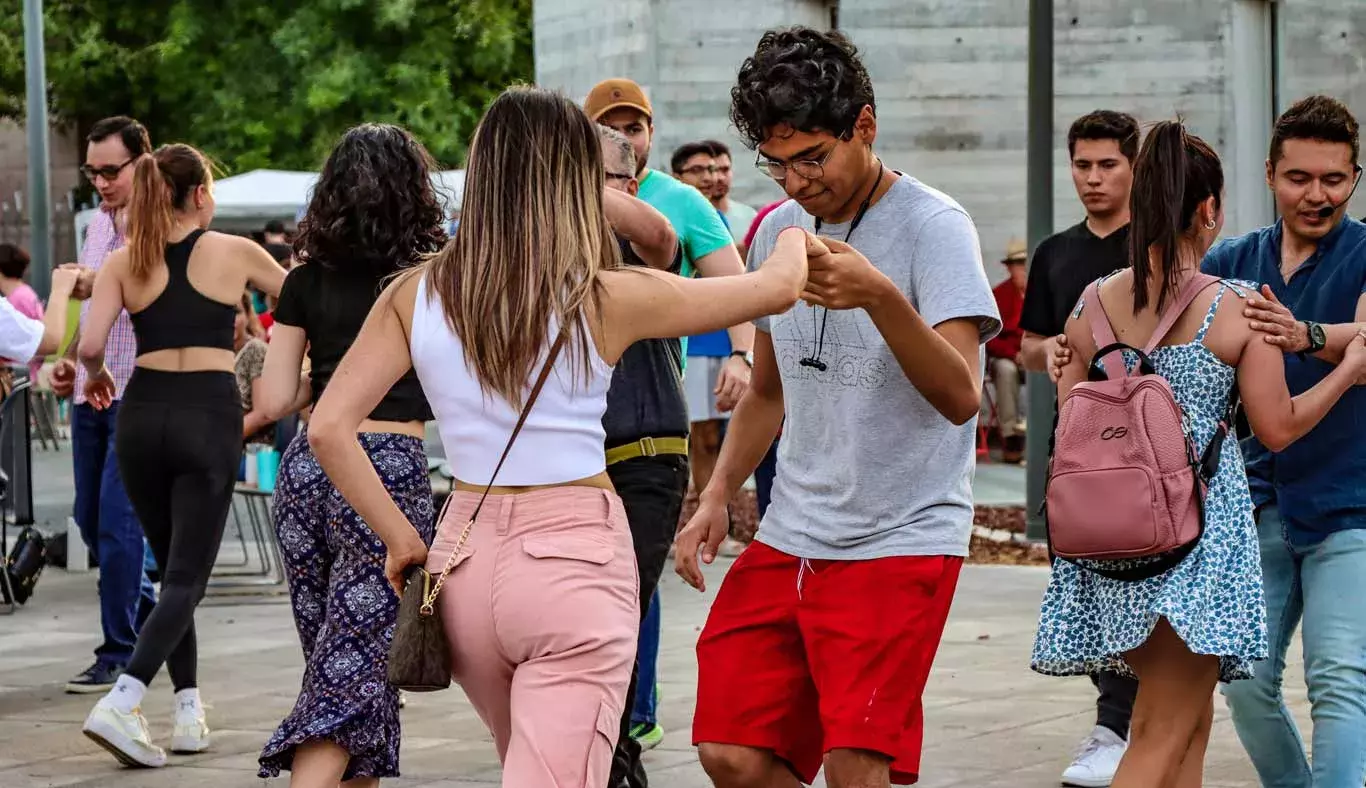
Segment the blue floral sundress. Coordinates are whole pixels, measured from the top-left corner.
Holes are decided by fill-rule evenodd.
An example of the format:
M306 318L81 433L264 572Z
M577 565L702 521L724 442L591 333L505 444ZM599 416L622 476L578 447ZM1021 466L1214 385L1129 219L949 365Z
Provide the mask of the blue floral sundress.
M1039 673L1058 676L1089 675L1106 670L1133 677L1122 655L1146 642L1160 618L1165 618L1192 652L1220 657L1220 681L1252 678L1252 663L1267 656L1266 616L1258 538L1244 464L1236 439L1229 435L1206 499L1206 528L1201 542L1181 563L1161 575L1140 582L1110 579L1056 558L1044 598L1030 666ZM1243 287L1256 291L1252 284L1223 282L1193 341L1157 348L1150 356L1156 371L1169 381L1176 399L1189 418L1198 452L1212 439L1236 382L1236 369L1225 364L1202 343L1223 297L1229 290L1245 298ZM1133 369L1138 358L1126 350L1125 361ZM1081 315L1085 302L1079 301L1073 316Z

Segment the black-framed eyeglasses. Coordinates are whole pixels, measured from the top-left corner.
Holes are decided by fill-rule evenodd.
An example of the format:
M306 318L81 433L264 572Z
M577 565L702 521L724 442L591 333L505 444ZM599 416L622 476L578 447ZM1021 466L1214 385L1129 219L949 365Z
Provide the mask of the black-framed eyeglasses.
M136 161L136 156L118 165L109 165L97 168L91 166L87 164L80 167L80 171L87 179L93 183L97 177L103 177L106 181L111 181L118 177L121 171L132 163Z
M680 174L694 176L709 175L716 175L720 170L719 166L714 165L695 165L681 169Z
M784 181L789 170L808 180L820 180L824 174L824 165L836 149L833 145L819 160L805 160L785 163L765 158L761 153L757 155L755 165L761 172L778 182Z

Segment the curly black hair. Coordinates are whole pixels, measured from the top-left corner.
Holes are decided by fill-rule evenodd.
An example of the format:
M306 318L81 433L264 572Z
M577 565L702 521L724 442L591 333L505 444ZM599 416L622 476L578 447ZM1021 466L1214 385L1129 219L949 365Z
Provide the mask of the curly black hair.
M874 92L870 77L851 41L841 33L797 26L765 32L752 55L741 64L736 85L731 90L731 120L751 149L767 139L775 125L786 124L802 132L825 131L846 140L852 133L857 118L865 105L876 111Z
M297 259L304 262L314 262L335 270L367 272L379 279L414 264L425 254L437 252L446 241L443 210L431 178L436 165L427 150L406 130L395 125L367 123L348 130L331 152L321 172L293 245Z

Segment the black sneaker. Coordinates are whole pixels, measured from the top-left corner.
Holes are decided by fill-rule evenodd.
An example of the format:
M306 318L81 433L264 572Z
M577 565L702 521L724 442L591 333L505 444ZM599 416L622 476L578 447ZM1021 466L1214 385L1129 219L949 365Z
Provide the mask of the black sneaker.
M65 689L66 693L79 694L90 694L104 692L111 690L117 679L124 669L124 665L105 663L97 660L90 667L67 682Z

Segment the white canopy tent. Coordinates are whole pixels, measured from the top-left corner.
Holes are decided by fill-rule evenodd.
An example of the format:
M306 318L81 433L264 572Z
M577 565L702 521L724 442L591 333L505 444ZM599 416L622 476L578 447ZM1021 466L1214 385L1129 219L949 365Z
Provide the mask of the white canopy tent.
M317 173L302 171L287 171L263 169L216 180L214 188L216 207L213 227L222 231L244 233L260 230L267 221L278 220L293 223L302 217L318 177ZM449 218L458 215L463 195L465 170L451 170L434 173L433 181ZM83 243L85 229L95 208L76 215L77 248Z

